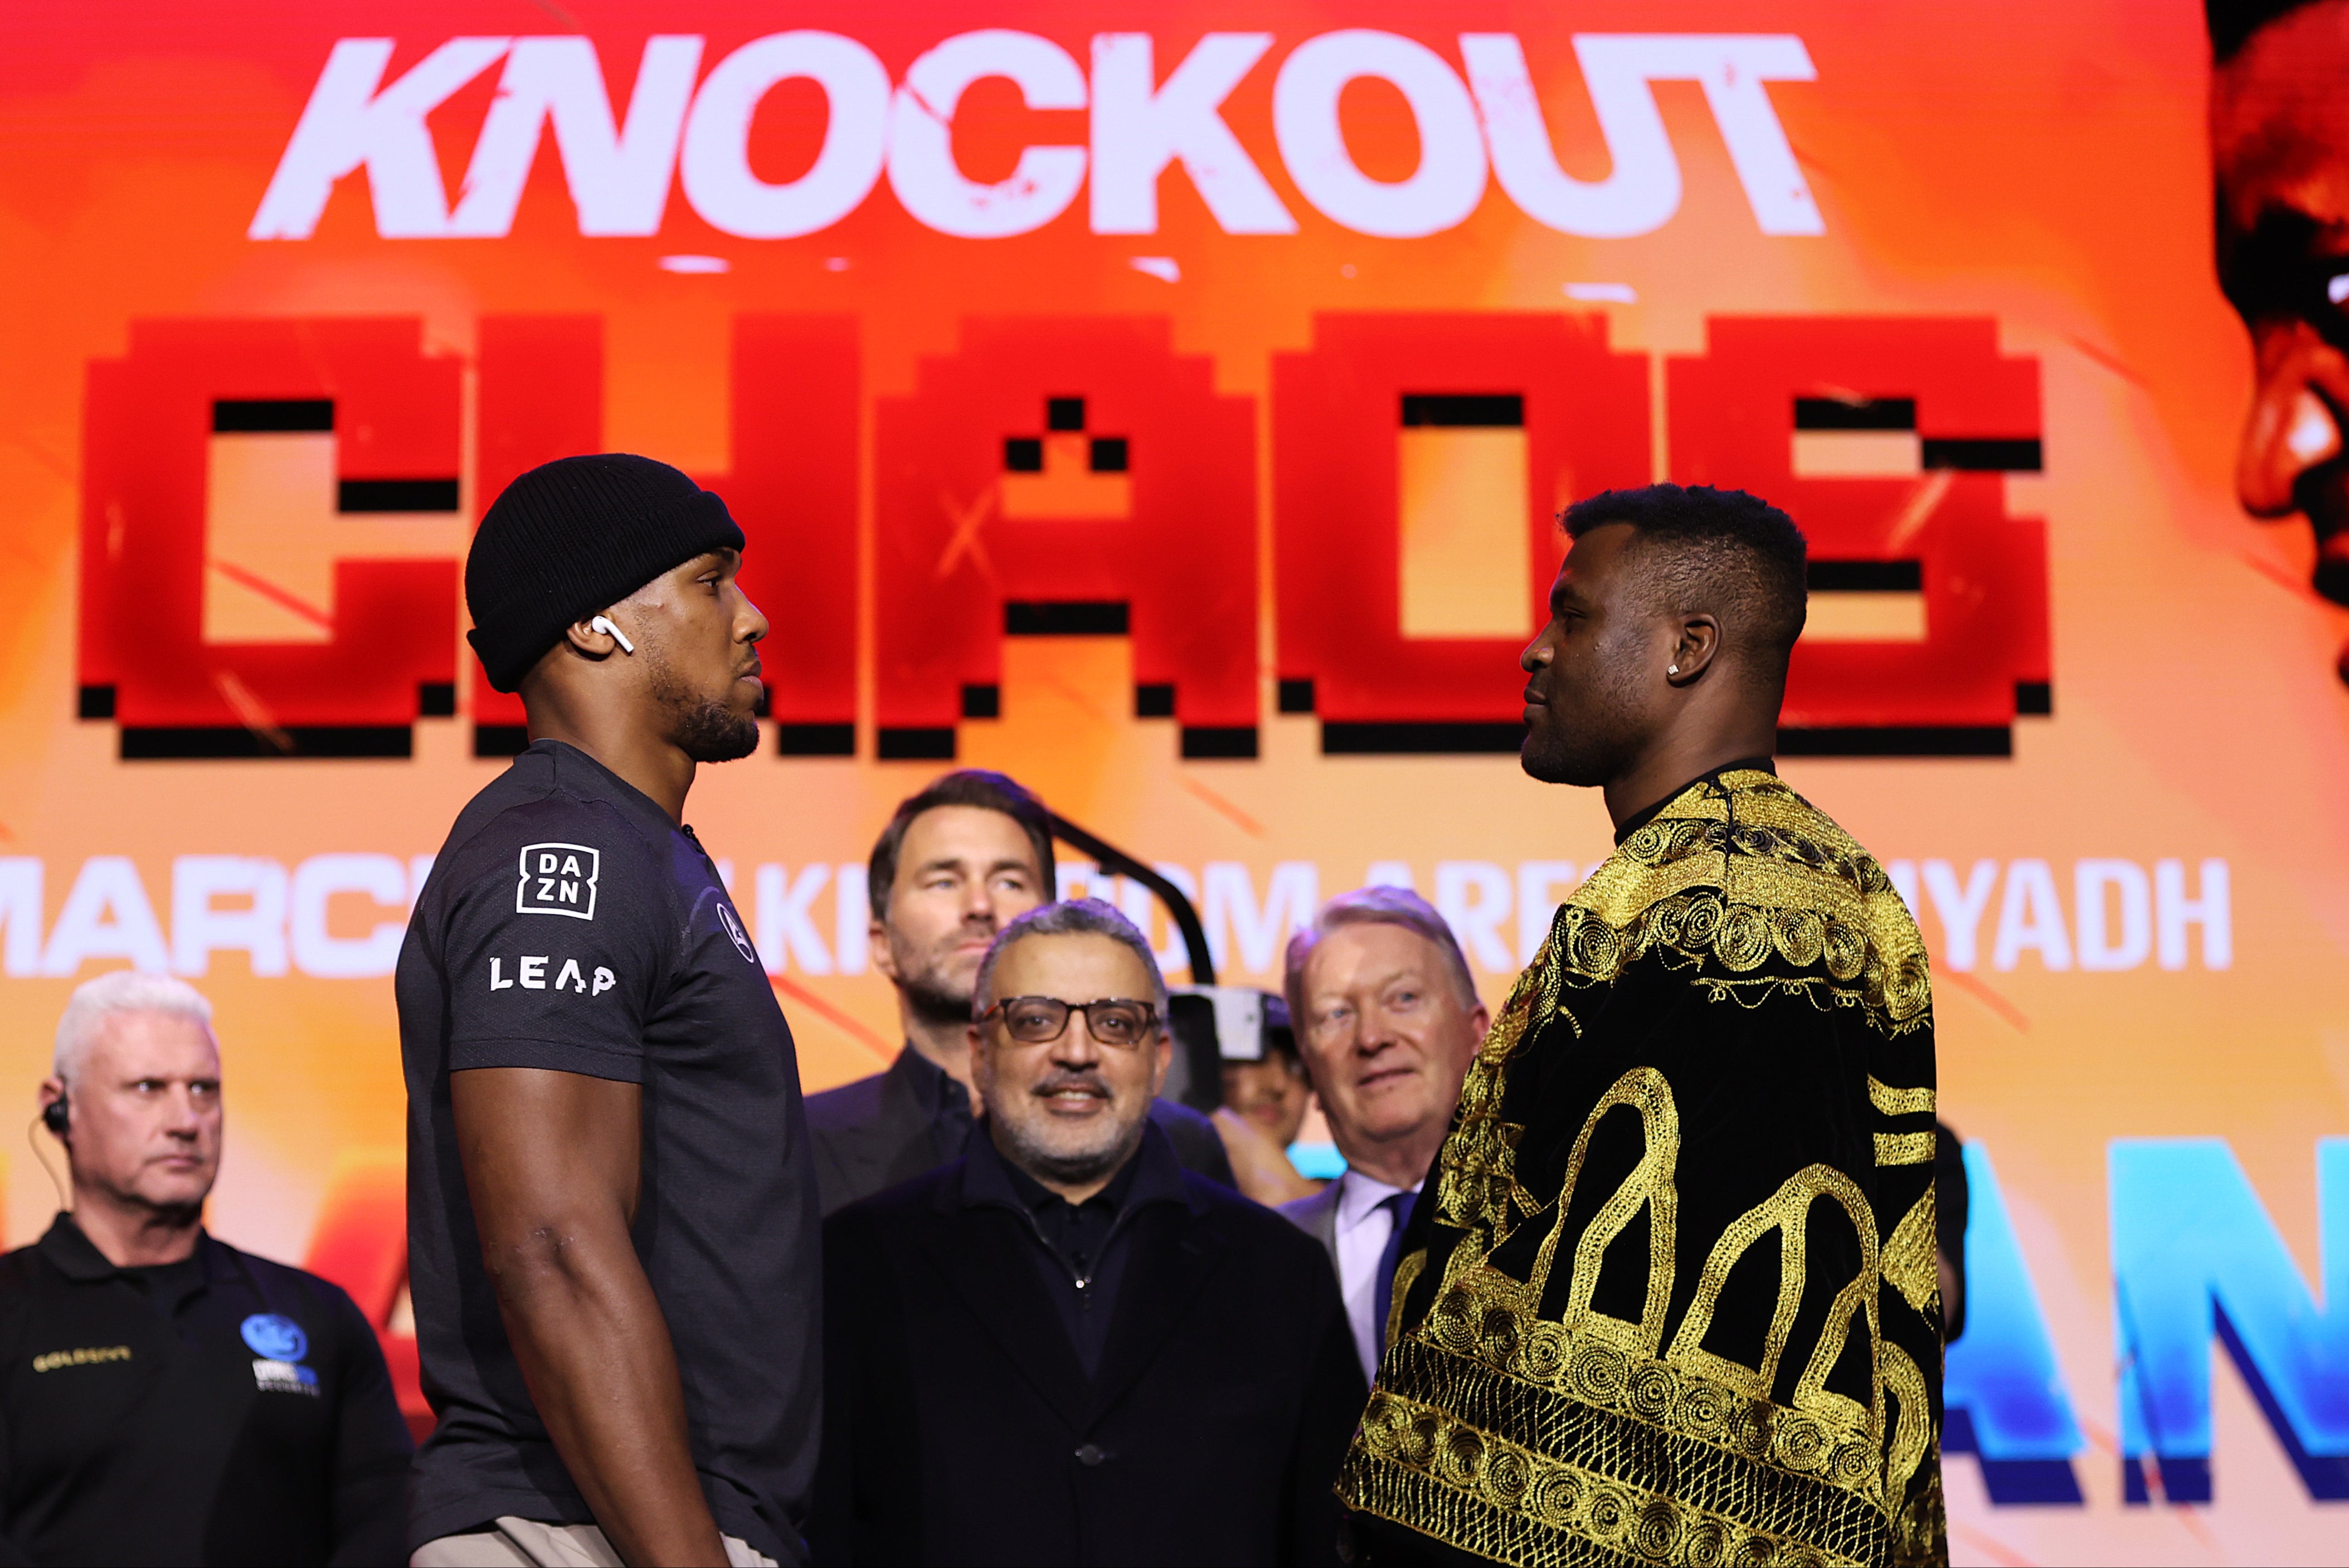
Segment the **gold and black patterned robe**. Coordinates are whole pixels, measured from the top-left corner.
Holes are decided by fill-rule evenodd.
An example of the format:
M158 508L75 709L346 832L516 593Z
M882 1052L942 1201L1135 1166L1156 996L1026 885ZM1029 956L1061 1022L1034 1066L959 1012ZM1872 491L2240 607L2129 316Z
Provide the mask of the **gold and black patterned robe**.
M1940 1350L1933 1202L1934 1056L1927 959L1912 918L1873 857L1769 771L1738 765L1692 783L1633 830L1562 909L1473 1064L1434 1179L1403 1243L1387 1354L1339 1485L1351 1507L1459 1550L1515 1563L1914 1563L1946 1560L1939 1470Z

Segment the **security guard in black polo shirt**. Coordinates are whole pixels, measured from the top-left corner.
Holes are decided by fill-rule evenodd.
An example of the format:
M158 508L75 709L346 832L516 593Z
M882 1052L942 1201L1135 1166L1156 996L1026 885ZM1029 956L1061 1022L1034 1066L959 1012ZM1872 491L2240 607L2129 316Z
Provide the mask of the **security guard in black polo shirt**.
M374 1333L345 1292L318 1277L233 1250L202 1230L202 1207L217 1172L222 1127L218 1053L204 997L179 980L117 971L78 987L60 1021L52 1077L41 1087L42 1121L66 1148L74 1202L37 1243L0 1258L0 1562L39 1564L394 1563L404 1560L404 1491L411 1448Z

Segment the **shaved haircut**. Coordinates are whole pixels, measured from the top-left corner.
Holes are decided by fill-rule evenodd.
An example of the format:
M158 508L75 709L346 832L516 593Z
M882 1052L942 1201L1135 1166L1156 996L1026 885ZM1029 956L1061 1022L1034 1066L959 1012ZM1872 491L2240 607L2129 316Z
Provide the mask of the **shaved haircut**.
M1781 679L1806 617L1806 546L1802 533L1787 514L1748 492L1661 483L1641 488L1605 491L1574 504L1559 516L1562 529L1574 539L1605 524L1625 523L1636 531L1634 562L1642 593L1651 608L1664 614L1711 614L1720 620L1725 645L1764 676Z

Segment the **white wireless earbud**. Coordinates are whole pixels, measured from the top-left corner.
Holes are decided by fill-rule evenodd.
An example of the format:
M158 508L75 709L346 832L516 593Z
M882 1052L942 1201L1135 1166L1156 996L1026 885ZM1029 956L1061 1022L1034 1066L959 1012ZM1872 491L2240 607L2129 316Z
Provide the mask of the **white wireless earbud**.
M598 615L590 620L589 626L591 630L603 632L612 636L626 654L633 655L635 651L632 642L605 616Z

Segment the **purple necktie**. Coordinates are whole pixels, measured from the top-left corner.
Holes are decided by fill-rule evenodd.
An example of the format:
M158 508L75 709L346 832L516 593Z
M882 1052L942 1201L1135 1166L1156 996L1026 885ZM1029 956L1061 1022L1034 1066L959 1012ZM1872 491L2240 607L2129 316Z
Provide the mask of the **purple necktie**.
M1395 1274L1401 1260L1404 1237L1416 1198L1413 1191L1398 1191L1382 1200L1379 1206L1392 1215L1392 1228L1378 1262L1375 1279L1373 1333L1377 1339L1381 1359L1387 1346L1387 1327L1391 1315Z

